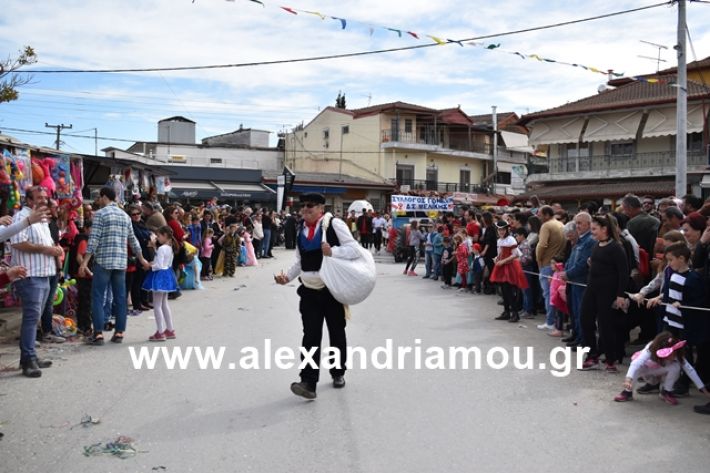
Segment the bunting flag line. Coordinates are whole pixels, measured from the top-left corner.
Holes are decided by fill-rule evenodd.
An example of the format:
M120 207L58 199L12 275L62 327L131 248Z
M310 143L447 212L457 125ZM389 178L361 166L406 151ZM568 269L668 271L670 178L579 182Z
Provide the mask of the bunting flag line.
M602 74L610 78L622 78L625 74L615 72L611 69L606 70L577 63L572 63L544 57L538 54L526 54L521 52L502 49L500 43L489 44L471 41L466 45L480 47L487 50L515 55L524 60L531 59L543 62L573 67L597 74ZM365 24L369 32L369 36L373 36L375 32L379 30L397 34L398 38L404 38L403 31L408 36L418 40L424 37L428 38L438 45L457 44L463 48L464 44L461 40L448 39L444 40L439 36L428 34L422 34L399 28L369 24ZM290 14L295 15L303 13L318 17L322 20L328 18L340 22L340 29L345 30L349 22L353 24L362 24L364 23L314 11L308 11L286 6L278 6L277 8ZM667 84L671 81L659 78L650 78L643 76L631 76L626 79L652 84ZM266 4L260 0L247 0L252 3L257 3L266 9ZM235 2L235 0L225 0L229 2Z

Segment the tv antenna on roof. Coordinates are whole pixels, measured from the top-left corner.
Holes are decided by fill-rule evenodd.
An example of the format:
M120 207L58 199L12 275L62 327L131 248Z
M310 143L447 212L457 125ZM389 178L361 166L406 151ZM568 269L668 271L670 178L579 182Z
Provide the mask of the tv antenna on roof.
M660 62L666 63L667 61L661 58L661 53L663 49L668 50L668 46L663 45L643 40L639 41L654 47L658 49L658 53L657 57L654 57L639 55L637 57L650 60L656 61L657 65L657 73L660 69Z

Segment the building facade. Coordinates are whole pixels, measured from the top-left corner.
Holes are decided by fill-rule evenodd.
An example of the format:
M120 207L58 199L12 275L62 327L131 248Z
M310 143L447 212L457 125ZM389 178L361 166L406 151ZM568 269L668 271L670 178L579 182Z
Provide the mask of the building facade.
M464 193L486 194L515 192L510 178L497 189L488 176L494 175L493 158L493 128L484 124L477 124L459 108L435 109L402 102L396 102L352 110L327 107L307 124L296 129L285 137L284 156L286 165L295 172L324 172L336 176L353 177L392 185L395 192L428 195L448 195ZM521 164L525 173L525 152L510 150L502 147L499 154L502 160L498 167L501 172L511 173L512 168L504 169L503 161L507 160L509 165ZM519 192L523 190L523 181L515 181Z
M676 167L676 100L677 90L673 83L675 75L663 74L663 83L624 79L610 82L609 88L597 94L562 106L523 116L520 122L531 130L529 143L547 150L548 168L546 172L530 174L527 180L529 191L520 198L533 194L546 200L566 201L572 204L587 200L612 201L630 192L658 197L674 195ZM709 164L708 141L708 102L710 98L710 87L694 81L688 81L687 171L689 187L687 191L701 195L701 184Z

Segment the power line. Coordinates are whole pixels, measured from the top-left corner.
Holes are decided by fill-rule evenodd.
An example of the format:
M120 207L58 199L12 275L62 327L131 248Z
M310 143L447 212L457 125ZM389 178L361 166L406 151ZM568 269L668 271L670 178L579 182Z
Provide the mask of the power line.
M114 141L127 142L134 143L138 141L145 141L143 140L137 140L120 138L110 137L97 136L97 137L86 135L64 133L63 136L68 137L81 138L96 139L104 141ZM55 133L33 130L22 129L6 127L3 127L0 129L9 131L25 133L29 134L48 135L55 135Z
M17 73L50 73L54 74L71 73L122 73L145 72L155 72L216 69L237 68L308 62L346 58L428 48L443 45L440 43L434 42L419 45L359 52L330 55L268 61L228 64L168 67L93 69L48 69L7 71ZM456 44L461 45L465 42L475 41L555 28L627 14L673 4L675 0L671 0L660 3L579 19L539 26L457 40L448 40L444 45Z

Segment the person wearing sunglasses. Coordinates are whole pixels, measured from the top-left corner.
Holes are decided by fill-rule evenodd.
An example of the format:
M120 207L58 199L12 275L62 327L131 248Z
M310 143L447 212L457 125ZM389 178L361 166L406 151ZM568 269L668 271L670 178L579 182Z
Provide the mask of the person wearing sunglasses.
M303 221L297 231L297 243L296 260L288 271L274 276L276 283L283 285L298 278L301 283L297 291L301 299L299 306L303 325L302 347L307 351L315 349L314 362L318 365L320 358L320 349L324 320L328 328L331 348L337 349L336 367L330 370L334 388L341 388L345 386L344 374L346 363L346 328L345 307L335 299L319 276L319 271L324 257L355 259L359 257L358 245L345 222L338 218L333 218L323 237L322 221L325 209L325 196L317 193L307 193L301 195ZM301 381L291 383L291 392L308 400L316 399L316 386L319 380L319 368L308 365L300 372Z

